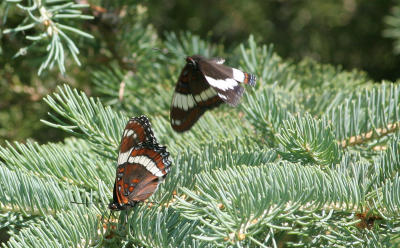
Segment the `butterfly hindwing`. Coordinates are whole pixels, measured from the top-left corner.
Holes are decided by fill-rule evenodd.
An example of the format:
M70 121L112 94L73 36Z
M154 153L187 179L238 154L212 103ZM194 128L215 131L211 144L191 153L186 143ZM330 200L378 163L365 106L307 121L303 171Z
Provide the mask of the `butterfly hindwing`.
M255 77L254 75L243 72L240 70L226 66L222 64L218 63L214 60L209 60L203 59L198 61L199 68L209 85L213 87L218 93L218 96L225 102L232 106L237 106L243 94L245 89L239 83L249 84L254 86L255 82Z

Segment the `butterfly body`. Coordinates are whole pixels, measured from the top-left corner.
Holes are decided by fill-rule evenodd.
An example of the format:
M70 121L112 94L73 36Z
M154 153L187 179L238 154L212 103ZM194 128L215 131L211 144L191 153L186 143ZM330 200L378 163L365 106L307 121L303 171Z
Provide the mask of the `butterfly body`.
M189 130L199 118L203 115L205 111L215 108L224 102L232 106L237 106L243 94L244 90L240 83L248 84L254 87L256 79L254 75L246 73L234 68L223 65L224 60L219 58L211 59L207 59L199 55L194 55L186 58L186 64L182 71L177 83L172 101L170 117L171 125L176 132L183 132Z
M148 120L145 116L130 119L124 130L121 142L120 150L118 158L118 164L113 193L113 202L108 205L111 210L123 210L133 206L140 202L145 200L149 197L156 191L158 186L164 179L169 171L171 163L168 159L169 154L166 150L166 146L160 146L155 138Z

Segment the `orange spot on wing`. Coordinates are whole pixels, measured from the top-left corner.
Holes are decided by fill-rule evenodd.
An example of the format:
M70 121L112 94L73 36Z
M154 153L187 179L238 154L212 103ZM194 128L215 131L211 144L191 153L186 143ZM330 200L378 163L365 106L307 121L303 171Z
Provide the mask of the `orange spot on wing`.
M119 190L118 191L118 186L122 187L120 188L122 189L123 184L121 179L119 182L116 182L117 189L116 190L117 199L118 203L122 203L127 204L128 202L128 198L124 196L122 190Z
M248 73L244 73L245 77L244 82L246 85L249 81L249 74Z
M131 187L130 185L129 190L131 193L134 189L134 187L132 186Z
M134 183L139 183L140 180L138 179L132 179L131 182Z
M158 164L157 162L157 167L161 170L163 170L165 167L163 162L161 160Z
M146 153L147 156L151 158L150 159L156 160L155 159L160 155L156 152L152 150L147 149L143 152Z

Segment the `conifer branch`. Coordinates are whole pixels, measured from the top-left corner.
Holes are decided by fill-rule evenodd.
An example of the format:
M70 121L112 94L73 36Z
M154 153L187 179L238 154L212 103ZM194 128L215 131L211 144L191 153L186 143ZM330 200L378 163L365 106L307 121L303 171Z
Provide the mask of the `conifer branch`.
M394 218L398 218L398 217L400 213L400 183L400 178L398 173L396 173L396 174L392 180L387 180L383 186L382 196L383 198L383 203L384 205L393 217Z
M391 10L391 14L385 17L384 21L386 25L386 29L383 31L383 35L390 38L394 39L394 47L393 49L395 53L399 54L400 52L400 31L399 33L400 27L400 3L397 3Z
M199 36L191 34L190 32L183 32L178 35L175 33L171 32L166 34L166 40L164 44L168 52L175 54L170 60L175 63L179 60L182 64L186 56L190 56L194 54L200 54L206 57L214 57L221 54L222 50L222 45L217 45L201 40Z
M287 109L289 109L295 113L295 106L291 106L291 103L286 100L281 98L279 94L274 94L271 89L263 89L265 90L258 91L245 97L246 103L241 107L244 111L246 113L246 117L254 127L255 130L259 132L264 136L263 138L267 144L273 147L277 145L276 135L278 134L279 127L282 125L283 121L287 119L289 114Z
M400 122L396 123L392 123L394 124L389 123L386 127L387 128L377 128L374 133L374 131L370 131L366 133L363 133L359 135L351 137L346 140L340 141L338 143L342 148L346 148L349 146L354 146L366 143L371 140L375 139L379 139L390 134L395 132L399 130Z
M278 83L278 82L283 85L290 85L291 81L290 78L291 74L291 70L290 65L282 61L282 59L274 53L273 45L266 46L266 45L259 47L256 43L253 34L249 36L247 47L243 44L239 46L241 53L240 66L246 71L254 73L258 77L259 83L255 87L264 87L264 85L272 85Z
M80 65L78 57L79 51L74 41L69 37L68 33L73 33L78 36L84 37L92 40L94 37L88 33L77 28L66 24L67 19L77 19L88 20L94 17L83 14L80 9L88 7L88 5L78 4L68 0L56 1L32 0L30 6L24 6L19 3L15 5L25 13L26 17L20 25L14 28L4 29L3 34L10 34L33 29L38 34L32 35L26 35L25 38L33 42L31 46L20 48L20 50L14 57L25 55L28 51L34 47L45 44L47 54L38 71L39 76L44 69L51 69L56 63L62 75L66 72L65 65L65 47L68 49L76 63ZM6 0L10 3L22 2L16 1Z
M332 123L333 131L337 140L341 140L340 142L341 146L345 148L352 145L363 144L373 139L378 139L396 131L398 128L400 120L400 105L399 103L400 89L397 85L391 84L388 88L386 84L382 84L379 88L374 88L371 90L365 90L362 94L358 94L355 99L350 98L336 108L326 113L325 118L328 118Z
M3 163L0 167L1 186L0 197L1 207L10 211L21 212L26 216L33 215L37 215L41 216L47 214L54 214L65 209L70 209L70 202L73 198L71 197L79 197L78 200L82 200L77 187L73 187L60 186L55 180L49 179L41 179L23 172L20 170L12 171L6 168Z
M280 227L270 221L282 218L282 222L293 221L288 219L289 214L299 211L310 211L309 215L319 209L321 204L328 208L334 208L340 210L347 209L351 212L360 202L360 193L357 189L357 184L347 180L347 178L332 172L327 174L308 167L303 167L292 164L282 163L279 167L272 164L267 167L258 166L250 168L242 167L236 167L211 174L202 173L197 175L198 185L195 191L187 189L182 190L190 199L180 199L174 207L181 211L186 218L196 220L201 216L208 216L199 220L207 227L202 234L203 237L218 237L218 243L227 242L232 239L237 240L239 236L231 236L230 233L240 233L252 236L252 233L265 232L265 228L286 229L284 226ZM309 186L314 184L313 191ZM300 182L306 178L308 182ZM247 184L248 180L251 180L251 184ZM242 230L243 225L248 227ZM278 188L283 190L278 193Z
M49 122L44 120L41 121L53 127L60 128L78 136L87 138L100 149L98 152L106 156L116 157L116 150L119 145L121 133L124 126L128 118L122 114L112 111L110 107L103 107L100 101L93 98L88 98L83 92L79 93L76 89L73 90L65 84L63 88L59 87L60 94L56 93L55 92L54 97L48 96L44 99L49 106L59 115L71 124L68 124L54 115L49 115L56 123Z
M323 121L318 121L308 115L304 117L291 117L284 121L282 126L279 130L279 134L276 136L281 145L285 148L285 151L279 151L283 158L293 162L301 161L306 162L311 162L322 165L336 164L341 156L341 155L329 125Z
M111 178L114 173L112 165L106 166L102 166L99 168L98 164L111 163L102 159L90 153L90 148L86 148L86 151L81 149L76 149L76 147L70 148L63 144L57 144L39 145L36 143L27 142L27 144L23 144L15 143L14 146L8 143L6 148L0 147L0 157L8 168L18 168L27 172L34 171L36 175L42 178L47 179L51 177L58 181L62 181L66 183L90 189L97 190L98 182L99 179L106 180L108 177L107 183L112 184ZM74 141L75 146L79 146L79 140Z
M398 155L400 152L400 139L399 135L393 137L388 143L387 148L384 152L381 152L380 156L374 159L373 164L376 177L376 182L378 185L385 182L385 180L393 178L400 169L400 158Z
M21 230L19 234L12 237L7 243L8 247L86 247L99 245L102 238L98 232L99 228L98 212L91 209L80 207L72 210L59 213L54 217L50 215L39 221L35 224Z

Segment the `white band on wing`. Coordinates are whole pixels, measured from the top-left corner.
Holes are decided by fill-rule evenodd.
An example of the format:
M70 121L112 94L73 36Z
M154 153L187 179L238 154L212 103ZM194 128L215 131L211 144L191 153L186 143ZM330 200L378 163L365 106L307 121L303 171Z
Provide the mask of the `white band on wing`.
M241 71L237 69L233 68L232 67L233 79L234 79L239 82L243 83L245 79L245 74Z
M156 163L152 160L146 156L140 155L142 156L134 156L129 158L128 162L131 163L135 163L139 164L143 166L154 175L158 177L162 177L163 175L162 171L158 168Z
M233 79L231 78L222 79L218 79L218 80L211 77L209 77L205 75L205 77L207 81L210 85L219 89L222 90L235 89L233 88L239 84Z

